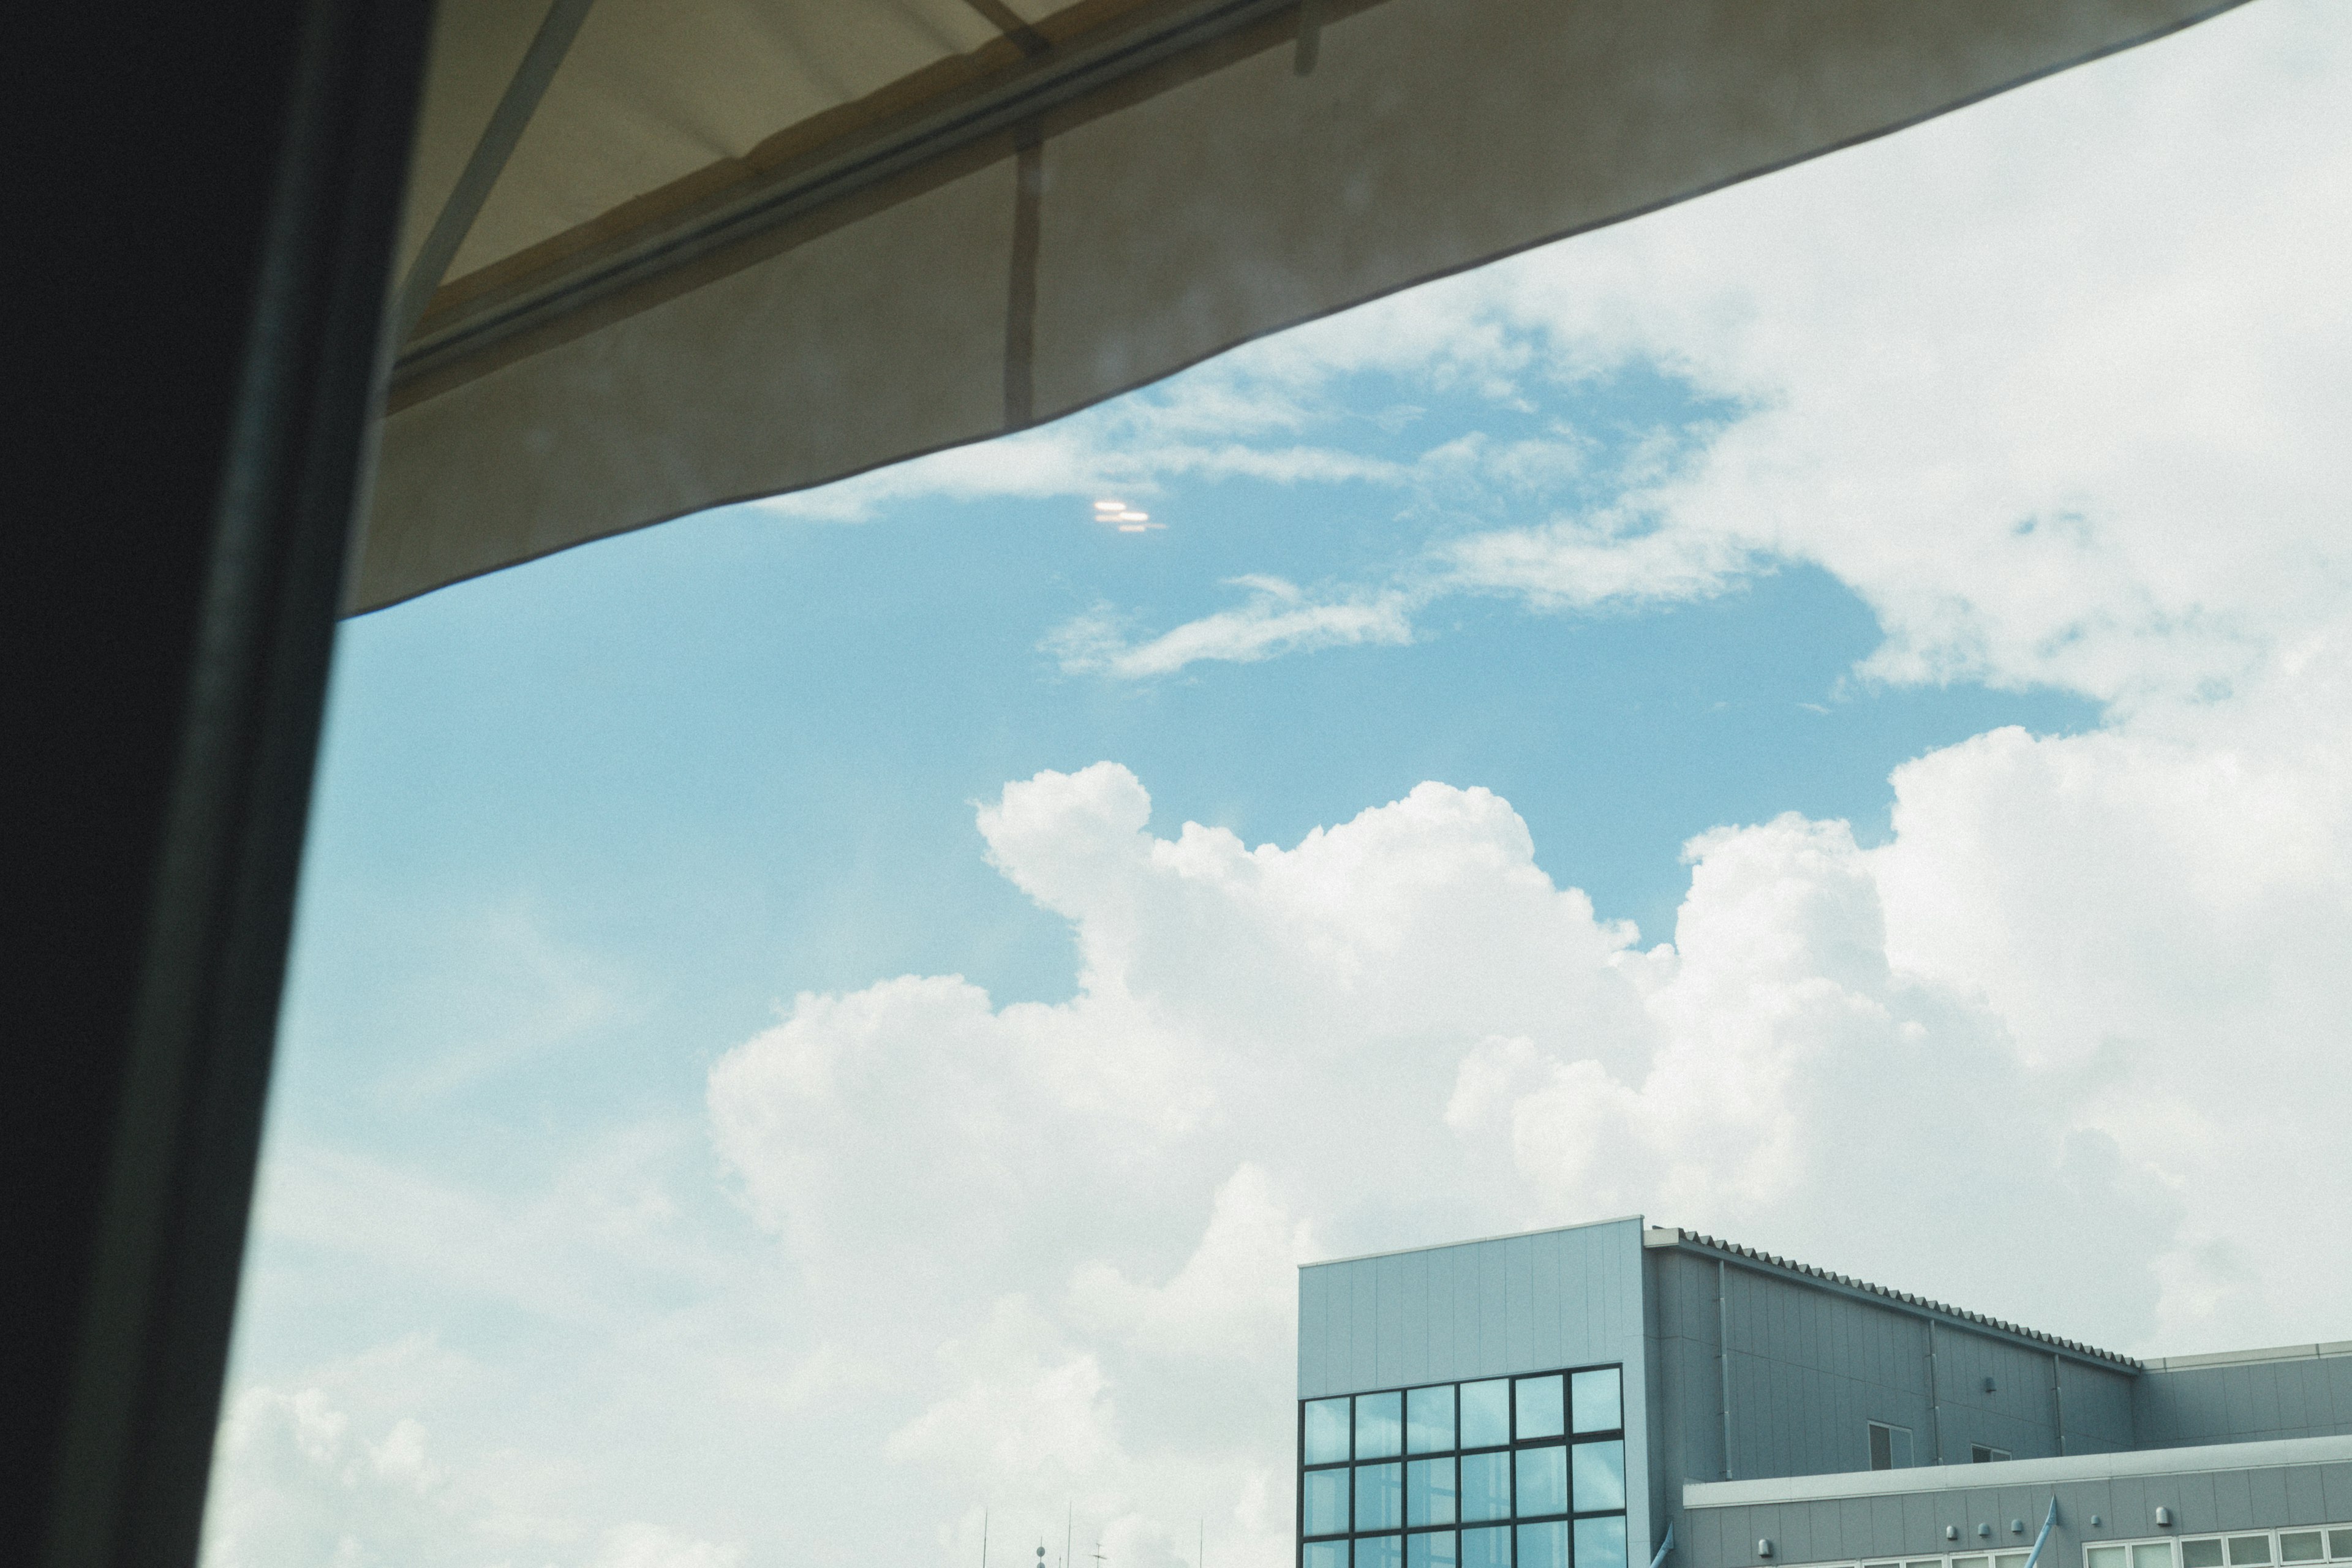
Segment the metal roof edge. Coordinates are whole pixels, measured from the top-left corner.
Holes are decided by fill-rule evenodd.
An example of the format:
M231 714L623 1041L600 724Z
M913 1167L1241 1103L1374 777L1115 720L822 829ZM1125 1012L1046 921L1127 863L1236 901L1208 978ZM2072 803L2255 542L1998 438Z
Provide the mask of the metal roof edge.
M2227 1365L2352 1356L2352 1341L2300 1344L2144 1359L2143 1367L2151 1372L2176 1372Z
M2125 1477L2200 1473L2352 1461L2352 1434L2169 1448L2146 1449L1975 1464L1949 1464L1894 1470L1684 1483L1681 1506L1691 1509L1797 1503L1929 1492L1950 1492L2046 1485Z

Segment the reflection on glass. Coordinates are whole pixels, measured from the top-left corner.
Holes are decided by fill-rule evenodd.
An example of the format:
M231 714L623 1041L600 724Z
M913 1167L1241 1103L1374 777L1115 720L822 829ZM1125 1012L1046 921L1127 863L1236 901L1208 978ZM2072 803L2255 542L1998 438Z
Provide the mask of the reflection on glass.
M1594 1511L1624 1508L1625 1502L1623 1445L1621 1439L1577 1444L1574 1447L1572 1464L1574 1505L1577 1511Z
M1349 1473L1345 1468L1307 1472L1304 1479L1303 1512L1303 1533L1309 1536L1346 1532L1349 1510Z
M1618 1369L1609 1368L1574 1373L1571 1380L1571 1399L1574 1432L1584 1433L1615 1430L1622 1427L1621 1376Z
M2188 1540L2181 1542L2181 1552L2186 1568L2222 1568L2225 1559L2222 1542L2218 1537L2198 1540ZM2094 1551L2109 1553L2112 1563L2121 1563L2122 1548L2095 1548Z
M1407 1536L1405 1568L1459 1568L1457 1539L1454 1531L1446 1529Z
M1433 1453L1454 1449L1454 1388L1451 1384L1411 1390L1407 1394L1407 1450L1413 1453Z
M1508 1384L1506 1379L1460 1384L1460 1417L1462 1447L1466 1448L1506 1445L1510 1441Z
M1305 1546L1303 1555L1303 1568L1349 1568L1349 1543L1344 1540L1322 1542L1310 1542Z
M1559 1374L1517 1380L1515 1384L1517 1422L1515 1435L1519 1441L1563 1435L1562 1379Z
M1576 1521L1574 1527L1574 1545L1576 1568L1627 1568L1626 1530L1624 1518L1621 1515Z
M1462 1531L1461 1535L1462 1568L1511 1568L1510 1530L1507 1527Z
M2231 1568L2250 1568L2253 1565L2267 1564L2272 1561L2270 1538L2267 1533L2233 1536L2228 1539L2229 1556ZM2135 1568L2143 1568L2138 1559L2138 1549L2135 1550Z
M1349 1401L1344 1397L1309 1402L1306 1406L1304 1432L1304 1462L1308 1465L1340 1462L1349 1459Z
M2352 1559L2352 1530L2331 1530L2329 1533L2330 1554L2333 1559Z
M1392 1535L1357 1539L1354 1544L1354 1568L1402 1568L1402 1538Z
M1402 1524L1402 1466L1395 1463L1355 1467L1355 1526L1356 1531L1395 1530Z
M2086 1568L2126 1568L2128 1555L2123 1546L2096 1545L2088 1548L2086 1553ZM2220 1568L2218 1556L2214 1563L2205 1565L2205 1568ZM2213 1543L2218 1551L2218 1542Z
M1449 1524L1456 1522L1455 1460L1448 1458L1412 1460L1406 1469L1406 1523L1411 1526Z
M1517 1561L1519 1568L1568 1568L1568 1534L1566 1522L1522 1525L1517 1529Z
M2171 1542L2156 1542L2137 1544L2131 1548L2131 1568L2171 1568L2173 1561L2173 1550ZM2259 1538L2263 1542L2265 1561L2267 1561L2267 1536Z
M1507 1519L1510 1514L1510 1480L1507 1452L1466 1455L1460 1460L1461 1516L1465 1522Z
M1359 1395L1355 1401L1355 1456L1358 1459L1395 1456L1402 1451L1402 1395L1397 1393Z
M1568 1512L1566 1451L1557 1445L1537 1448L1517 1450L1515 1456L1517 1469L1517 1514L1522 1518Z
M2280 1560L2282 1563L2292 1564L2324 1561L2326 1554L2322 1532L2318 1531L2284 1531L2279 1536Z
M2022 1568L2031 1560L2031 1553L2026 1551L1995 1554L1992 1560L1993 1568Z

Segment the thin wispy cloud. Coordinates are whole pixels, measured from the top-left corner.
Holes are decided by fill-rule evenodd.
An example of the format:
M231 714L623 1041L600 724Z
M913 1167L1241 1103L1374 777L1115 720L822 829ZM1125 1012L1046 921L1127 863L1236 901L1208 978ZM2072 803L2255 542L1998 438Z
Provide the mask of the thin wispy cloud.
M1395 646L1412 641L1411 597L1397 590L1331 599L1312 598L1293 584L1268 575L1230 580L1247 594L1244 603L1139 641L1129 640L1116 612L1105 606L1071 619L1050 634L1042 646L1066 672L1136 679L1173 674L1199 661L1251 663L1285 654L1370 644Z

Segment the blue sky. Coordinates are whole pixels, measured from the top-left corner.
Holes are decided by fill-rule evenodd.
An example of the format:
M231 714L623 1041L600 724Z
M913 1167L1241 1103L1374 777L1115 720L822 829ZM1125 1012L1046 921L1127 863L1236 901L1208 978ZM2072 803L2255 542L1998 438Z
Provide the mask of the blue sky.
M2344 405L2352 323L2328 262L2352 236L2352 49L2324 5L2266 4L1891 139L1274 339L1040 432L581 548L348 623L341 636L212 1513L207 1560L701 1568L973 1555L980 1515L1038 1534L1075 1508L1121 1563L1171 1568L1202 1521L1224 1562L1286 1562L1289 1268L1300 1259L1639 1210L2135 1351L2341 1337L2346 1264L2291 1277L2242 1238L2244 1214L2315 1223L2352 1190L2324 1104L2342 1082L2352 823ZM1090 521L1098 497L1146 508L1163 530L1120 535ZM1906 1187L1926 1148L1956 1176Z

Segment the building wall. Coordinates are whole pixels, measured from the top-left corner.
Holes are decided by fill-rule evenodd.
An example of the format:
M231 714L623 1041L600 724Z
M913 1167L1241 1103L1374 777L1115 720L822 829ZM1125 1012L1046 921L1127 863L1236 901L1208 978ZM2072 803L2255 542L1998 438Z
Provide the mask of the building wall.
M2352 1345L2310 1346L2307 1353L2251 1352L2242 1357L2181 1358L2150 1363L2135 1391L2134 1412L2138 1447L2154 1447L2352 1434Z
M1676 1518L1676 1568L1802 1568L1809 1564L1989 1551L2021 1551L2029 1547L2054 1498L2059 1514L2042 1561L2052 1568L2080 1568L2084 1544L2212 1531L2352 1522L2352 1465L2339 1452L2333 1462L2252 1465L2243 1468L2162 1471L2069 1479L2032 1479L2032 1466L1984 1466L1965 1473L2023 1472L2011 1484L1722 1506L1686 1506ZM1754 1550L1759 1539L1773 1542L1769 1564ZM2159 1505L2172 1511L2169 1527L2154 1522ZM1947 1527L1958 1529L1958 1542L1945 1540Z
M1641 1220L1630 1219L1302 1268L1299 1274L1298 1398L1307 1399L1604 1363L1622 1363L1624 1378L1629 1553L1633 1563L1647 1563L1658 1488L1653 1479Z
M2116 1451L2134 1447L2130 1373L2051 1354L1950 1321L1937 1321L1932 1331L1934 1402L1930 1402L1930 1324L1915 1312L1729 1260L1719 1265L1723 1305L1717 1307L1718 1261L1701 1250L1665 1246L1648 1252L1654 1310L1653 1358L1660 1383L1660 1468L1671 1481L1808 1475L1868 1469L1868 1423L1880 1420L1912 1430L1915 1464L1949 1463L1969 1463L1971 1445L1985 1444L2021 1459L2058 1454L2061 1415L2067 1454ZM1731 1456L1726 1470L1718 1323L1728 1332Z

